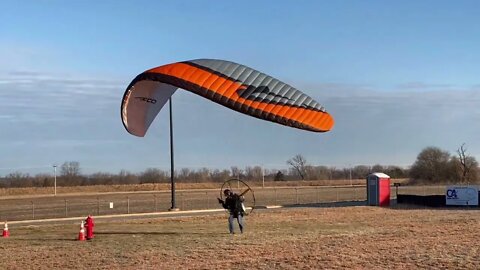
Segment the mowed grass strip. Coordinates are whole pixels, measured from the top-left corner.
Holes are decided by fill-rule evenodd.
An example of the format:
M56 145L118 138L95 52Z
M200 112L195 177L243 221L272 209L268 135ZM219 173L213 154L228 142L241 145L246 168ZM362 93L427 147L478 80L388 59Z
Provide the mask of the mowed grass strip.
M2 239L0 249L4 259L0 261L1 269L216 269L376 269L405 268L410 269L425 268L476 269L480 268L478 240L480 236L480 210L463 210L395 209L371 207L347 207L343 208L296 208L259 211L246 218L247 230L245 234L228 235L226 215L222 214L195 217L146 219L115 221L98 221L95 228L97 237L92 241L80 242L73 240L78 236L79 224L28 226L21 227L11 226L11 237Z

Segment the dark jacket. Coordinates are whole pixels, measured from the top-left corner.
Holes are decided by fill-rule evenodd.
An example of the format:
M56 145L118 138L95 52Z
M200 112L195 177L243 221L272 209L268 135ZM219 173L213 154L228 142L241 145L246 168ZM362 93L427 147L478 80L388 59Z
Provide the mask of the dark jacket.
M244 199L237 194L233 194L231 195L226 197L225 201L223 203L222 201L222 206L226 209L232 214L235 216L233 217L238 217L238 215L244 215L243 204Z

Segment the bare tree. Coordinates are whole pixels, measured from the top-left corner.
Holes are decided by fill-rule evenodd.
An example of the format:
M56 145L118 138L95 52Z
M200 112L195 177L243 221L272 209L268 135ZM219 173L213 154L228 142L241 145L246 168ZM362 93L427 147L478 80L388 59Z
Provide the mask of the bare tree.
M115 174L100 172L96 172L98 173L91 174L89 177L89 183L91 184L110 185L114 184L115 182L115 177L118 177L114 175Z
M61 176L71 177L75 177L80 175L80 166L79 162L71 161L69 162L64 162L61 166L61 173L60 171Z
M275 174L274 179L274 181L283 181L285 180L284 175L285 174L280 171L279 171Z
M158 183L167 182L167 172L156 168L149 168L142 172L139 176L139 180L140 184L149 183Z
M9 174L4 178L7 179L7 186L10 187L28 187L33 186L33 182L29 174L27 174L16 171Z
M474 170L477 166L478 168L478 163L475 159L474 157L467 155L467 148L465 147L465 143L463 143L457 150L458 160L455 161L457 162L459 169L460 173L459 173L461 183L469 183L471 179L472 180L476 180L476 177Z
M59 186L74 186L81 185L83 180L81 175L79 162L73 161L69 161L71 162L64 162L60 167L60 177L57 182L58 187Z
M245 173L245 178L248 180L260 180L262 177L262 169L260 166L256 166L250 167L252 166L246 166L244 171Z
M242 173L242 170L236 166L232 166L231 169L231 177L234 178L240 178Z
M467 150L465 146L465 143L463 143L457 150L458 158L459 164L460 162L461 177L461 181L462 183L465 182L466 177L470 169L467 163L467 157L466 152Z
M192 175L192 171L188 168L182 168L179 173L178 178L178 180L187 182L188 181L190 176Z
M370 167L365 165L356 165L352 170L352 178L357 179L363 179L372 171Z
M383 172L385 171L385 167L379 164L374 164L376 165L372 166L371 171L374 172Z
M211 179L210 176L210 170L208 168L204 167L202 168L200 168L197 172L196 182L207 182Z
M210 180L216 182L222 182L228 179L230 174L231 173L227 170L223 170L215 169L210 173Z
M385 168L385 170L386 174L393 178L407 178L408 176L408 169L407 169L397 166L390 165Z
M287 164L291 166L294 170L300 176L302 180L305 180L306 174L306 168L307 162L305 158L302 155L298 154L297 155L287 161Z
M117 183L120 184L138 184L139 182L138 176L129 172L125 170L121 170L118 175L117 178Z

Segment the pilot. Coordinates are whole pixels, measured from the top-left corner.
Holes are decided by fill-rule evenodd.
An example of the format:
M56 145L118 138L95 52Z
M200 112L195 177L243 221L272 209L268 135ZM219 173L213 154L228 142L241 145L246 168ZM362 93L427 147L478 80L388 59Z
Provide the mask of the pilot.
M244 200L244 197L237 194L233 192L229 189L225 189L223 193L225 196L225 201L219 198L218 197L218 201L223 207L229 211L229 216L228 221L230 234L234 234L234 220L236 219L239 225L240 233L243 233L244 229L244 224L243 217L245 214L245 209L243 204Z

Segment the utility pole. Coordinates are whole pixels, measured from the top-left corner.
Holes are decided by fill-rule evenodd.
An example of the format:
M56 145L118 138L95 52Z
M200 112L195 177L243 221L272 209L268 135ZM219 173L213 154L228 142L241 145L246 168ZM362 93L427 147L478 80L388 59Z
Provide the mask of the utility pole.
M265 170L263 164L262 165L262 188L266 187L265 186Z
M175 193L175 189L174 170L174 154L173 133L173 127L172 106L172 97L170 97L169 100L169 107L170 127L170 145L171 165L171 206L170 211L176 211L180 210L176 207Z
M351 186L353 186L352 175L352 168L350 164L349 169L349 174L350 182Z
M57 183L56 178L56 173L57 165L53 165L54 171L54 195L55 197L57 193L56 188L56 181Z

